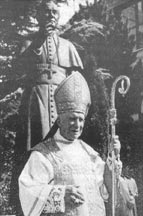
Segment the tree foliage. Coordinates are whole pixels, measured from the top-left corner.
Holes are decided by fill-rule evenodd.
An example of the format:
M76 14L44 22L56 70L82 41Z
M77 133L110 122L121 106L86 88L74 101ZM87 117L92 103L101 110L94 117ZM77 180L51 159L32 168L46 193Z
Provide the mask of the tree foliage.
M116 77L122 74L129 76L131 80L131 88L127 96L123 99L118 93L116 101L119 121L117 127L118 134L120 135L123 147L121 155L125 162L131 161L131 157L135 160L136 156L141 159L139 156L141 141L140 142L141 132L138 128L138 125L134 125L131 120L130 115L139 108L139 103L135 103L136 99L141 90L143 80L140 79L141 71L139 65L131 67L136 59L132 52L135 43L133 35L129 36L127 25L127 21L123 22L120 10L107 12L104 0L102 0L86 7L80 6L80 10L70 21L66 26L60 29L61 35L74 43L83 61L85 70L83 74L88 82L91 92L92 104L83 135L83 139L100 152L102 156L107 154L107 144L109 140L109 102L111 85ZM8 196L10 188L9 184L11 176L13 159L13 151L16 128L18 109L23 91L16 88L23 87L22 73L17 74L12 69L12 62L17 56L20 44L25 38L25 37L38 29L37 24L34 19L36 14L36 7L39 1L6 0L0 2L0 46L1 50L0 61L0 111L1 115L0 128L1 140L0 147L2 151L1 168L0 192L2 191L0 199L1 204L0 211L3 214L11 214L13 210L9 204L9 200ZM106 68L107 71L102 70L97 71L98 68ZM135 141L137 148L133 147ZM129 157L126 156L129 151ZM113 79L109 79L112 75ZM135 139L138 135L138 140ZM6 185L5 190L3 185Z

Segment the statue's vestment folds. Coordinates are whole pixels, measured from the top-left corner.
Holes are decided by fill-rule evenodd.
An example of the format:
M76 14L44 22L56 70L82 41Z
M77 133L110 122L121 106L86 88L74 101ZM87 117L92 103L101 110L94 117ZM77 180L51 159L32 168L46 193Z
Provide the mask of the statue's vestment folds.
M18 127L17 140L17 147L21 150L30 150L33 146L41 141L48 133L50 129L54 123L57 116L54 99L53 97L55 90L60 83L68 76L69 69L73 67L78 67L83 68L82 63L80 58L73 44L67 40L60 37L55 33L52 35L47 37L44 43L39 49L35 48L34 42L32 41L36 40L38 36L34 36L34 40L30 41L28 46L23 47L22 53L18 61L17 70L23 70L26 75L26 82L25 89L22 100L19 112L20 116L20 119Z

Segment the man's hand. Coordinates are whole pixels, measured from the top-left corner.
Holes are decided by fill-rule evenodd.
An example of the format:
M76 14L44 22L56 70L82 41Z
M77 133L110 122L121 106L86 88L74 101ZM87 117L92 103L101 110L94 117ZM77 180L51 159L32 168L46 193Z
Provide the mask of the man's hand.
M113 137L111 141L111 149L112 147L111 151L114 150L115 156L118 158L120 154L121 145L119 139L119 138L117 135Z
M119 139L119 138L117 135L113 137L111 141L111 147L109 151L110 152L108 156L107 163L110 171L111 169L112 171L112 157L111 152L114 151L115 157L116 158L115 163L115 171L118 177L119 175L120 177L122 170L122 162L120 160L120 153L121 145Z
M73 206L78 206L84 203L85 200L84 199L83 192L82 194L81 190L79 186L68 186L66 187L65 196L65 202L68 204L75 205Z

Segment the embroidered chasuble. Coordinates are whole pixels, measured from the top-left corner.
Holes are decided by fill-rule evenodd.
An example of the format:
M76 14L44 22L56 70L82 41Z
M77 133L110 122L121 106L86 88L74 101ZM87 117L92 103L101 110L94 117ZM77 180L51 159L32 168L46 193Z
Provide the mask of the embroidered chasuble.
M95 151L81 140L76 140L73 142L67 143L68 141L63 138L60 140L52 140L48 142L42 143L34 147L33 151L24 169L21 174L19 179L19 183L20 199L23 211L25 216L37 216L41 215L44 216L48 215L67 216L105 216L105 212L104 201L99 189L103 186L103 180L104 166L105 164ZM71 205L65 205L64 199L65 189L65 185L74 185L79 186L84 196L85 200L83 204L78 207Z

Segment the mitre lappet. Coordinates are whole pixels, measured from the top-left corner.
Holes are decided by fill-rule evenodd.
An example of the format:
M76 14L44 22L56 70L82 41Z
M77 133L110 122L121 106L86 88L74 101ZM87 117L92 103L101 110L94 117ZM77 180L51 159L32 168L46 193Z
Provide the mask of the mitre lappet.
M57 113L60 114L70 111L79 112L84 114L87 115L91 102L90 91L87 83L84 77L78 72L74 72L62 82L56 90L55 93L54 98L55 96L55 100L57 111Z

